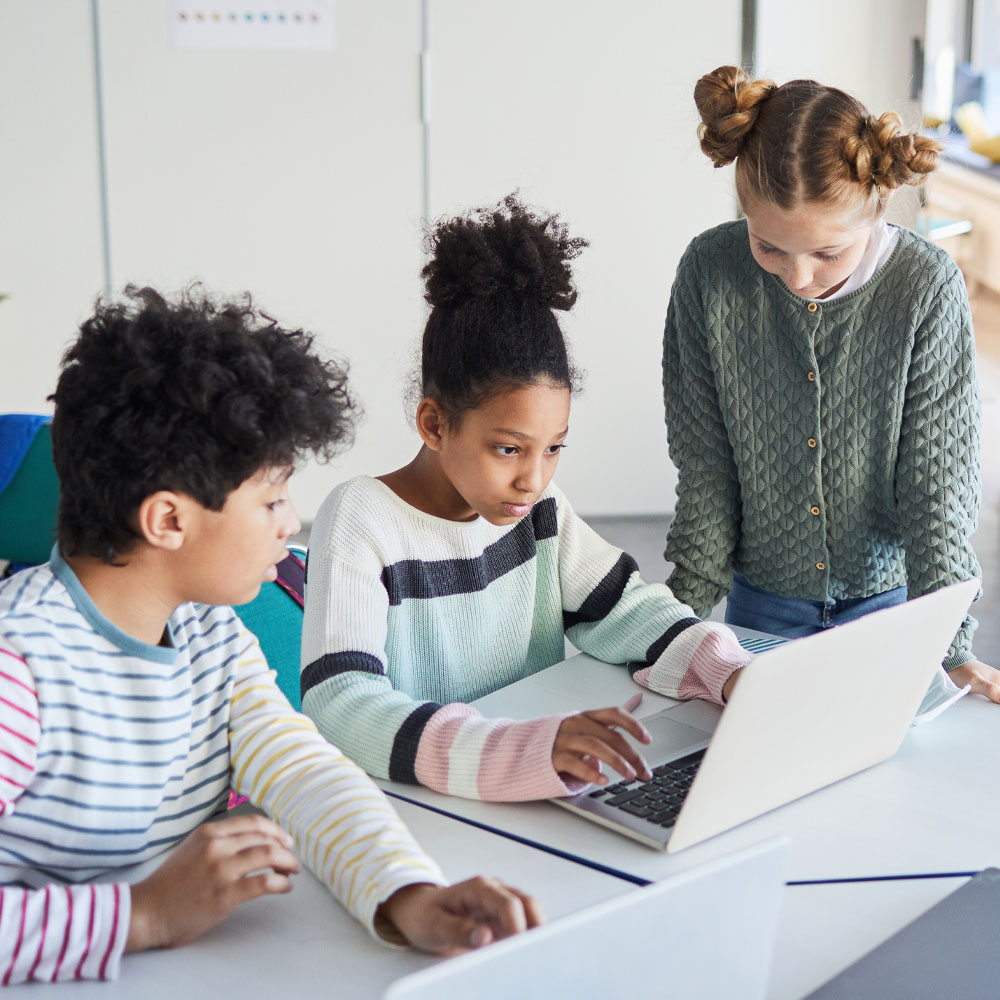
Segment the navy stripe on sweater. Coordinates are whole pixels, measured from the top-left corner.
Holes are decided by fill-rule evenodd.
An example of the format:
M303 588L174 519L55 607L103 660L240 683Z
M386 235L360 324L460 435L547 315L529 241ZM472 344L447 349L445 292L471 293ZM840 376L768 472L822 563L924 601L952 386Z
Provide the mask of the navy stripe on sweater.
M354 650L346 650L325 654L310 664L302 671L300 682L302 695L325 680L353 671L359 671L380 676L385 673L384 666L377 657L367 652Z
M385 567L380 575L392 607L407 599L430 599L485 590L489 585L535 557L537 542L558 536L556 500L550 496L534 506L529 516L525 517L510 531L497 541L486 547L480 557L432 561L402 560Z
M666 632L648 647L645 661L628 663L629 674L634 676L637 672L654 664L670 644L684 631L694 625L700 624L700 619L694 617L681 619L673 624Z
M633 573L638 572L638 565L631 556L623 552L612 568L589 594L577 611L563 611L563 625L564 631L575 625L582 623L590 623L602 620L617 605Z
M422 704L408 716L397 732L394 740L389 763L389 779L414 784L418 783L415 771L415 759L422 734L431 717L441 706L433 701Z

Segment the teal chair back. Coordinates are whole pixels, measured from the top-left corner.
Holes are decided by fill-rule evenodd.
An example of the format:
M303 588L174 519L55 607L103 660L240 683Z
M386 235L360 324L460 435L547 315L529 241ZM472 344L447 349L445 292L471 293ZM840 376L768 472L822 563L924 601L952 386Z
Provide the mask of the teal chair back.
M46 423L39 427L12 478L0 494L0 558L16 564L37 565L48 561L56 536L56 525L59 495L59 484L53 464L50 425Z
M270 668L276 671L278 685L296 711L301 711L300 666L300 651L304 609L304 550L292 550L284 561L278 564L279 581L264 583L258 596L251 602L233 608L248 629L255 634Z

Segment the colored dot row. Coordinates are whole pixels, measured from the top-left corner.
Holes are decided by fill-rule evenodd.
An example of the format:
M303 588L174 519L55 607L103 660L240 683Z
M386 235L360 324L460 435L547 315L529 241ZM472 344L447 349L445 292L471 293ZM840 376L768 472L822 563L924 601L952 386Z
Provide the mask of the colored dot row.
M259 12L249 11L240 12L231 10L225 12L217 11L204 12L199 10L190 13L182 10L177 12L177 19L182 22L193 21L202 23L207 22L225 22L234 23L242 21L248 23L256 21L263 23L303 23L307 21L317 24L321 19L321 15L314 11L307 14L300 12L287 13L283 11L274 12L264 11Z

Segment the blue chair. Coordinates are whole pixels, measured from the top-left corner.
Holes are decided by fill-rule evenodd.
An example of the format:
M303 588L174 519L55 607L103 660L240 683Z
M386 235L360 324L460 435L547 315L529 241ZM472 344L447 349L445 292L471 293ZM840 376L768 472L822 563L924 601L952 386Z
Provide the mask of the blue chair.
M48 560L56 535L59 485L53 462L49 416L23 414L0 414L0 558L9 561L12 569L41 564Z
M264 583L258 596L252 601L234 608L248 629L256 635L269 666L276 671L278 685L296 711L301 710L300 653L304 606L305 549L290 546L289 555L278 565L278 581Z

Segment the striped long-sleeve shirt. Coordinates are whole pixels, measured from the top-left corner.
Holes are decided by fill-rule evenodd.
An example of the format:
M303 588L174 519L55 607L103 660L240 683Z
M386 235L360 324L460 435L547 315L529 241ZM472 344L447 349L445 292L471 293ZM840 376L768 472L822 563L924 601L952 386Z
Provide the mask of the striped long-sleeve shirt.
M293 711L278 689L254 639L229 608L181 605L168 621L169 645L151 647L128 636L103 617L64 561L54 552L50 564L19 573L0 585L0 981L4 983L116 976L130 924L130 891L122 869L160 855L226 805L230 784L292 833L300 859L328 884L338 900L373 931L377 906L405 884L443 881L439 869L417 846L383 796L366 775L317 733L309 720Z
M575 514L561 492L551 484L528 515L514 525L498 527L481 518L466 522L447 521L412 508L378 480L361 476L338 487L322 505L311 535L302 655L303 710L315 720L320 731L376 777L420 783L449 794L496 800L524 800L567 794L581 787L554 771L551 749L564 715L524 721L484 718L466 703L564 659L564 633L580 649L604 661L627 664L636 682L670 697L720 699L723 683L749 659L727 627L700 620L662 584L644 584L632 558L602 539Z

